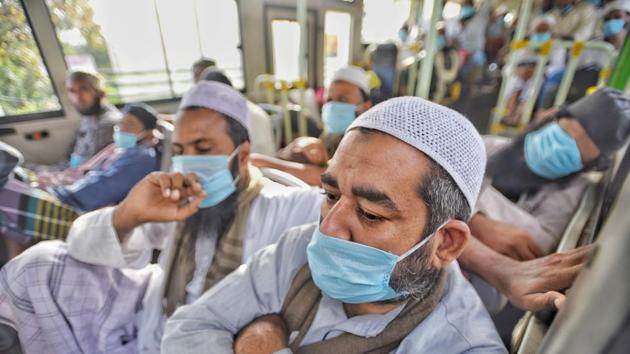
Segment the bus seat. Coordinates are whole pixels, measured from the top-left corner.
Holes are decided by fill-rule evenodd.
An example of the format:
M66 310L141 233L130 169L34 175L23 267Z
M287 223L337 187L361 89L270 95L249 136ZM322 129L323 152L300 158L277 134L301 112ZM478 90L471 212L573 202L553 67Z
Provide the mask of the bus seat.
M161 135L161 144L159 148L161 154L160 171L168 171L170 170L172 151L172 137L174 129L174 125L166 120L158 119L156 128Z
M304 188L305 189L310 187L307 183L296 177L286 172L271 168L260 168L261 171L264 177L268 178L270 180L285 186L292 187Z
M259 104L269 115L271 121L277 148L281 148L289 144L291 142L284 142L284 114L282 109L280 106L265 104ZM298 107L289 109L292 130L294 138L299 136L298 126L299 127L298 121L299 119L299 105ZM314 120L307 117L306 121L307 123L307 136L318 137L321 135L322 131Z
M565 230L557 247L558 252L566 251L580 246L585 238L584 234L593 215L597 213L603 197L605 185L608 180L602 172L587 172L582 175L590 181L583 193L577 208ZM546 323L529 311L521 319L512 332L512 348L514 353L522 354L529 353L535 353L541 343L548 328Z
M610 214L599 233L596 249L575 282L563 307L559 312L546 335L538 353L552 354L559 353L627 353L630 336L630 284L628 280L628 269L630 269L630 220L627 216L627 211L630 207L630 179L626 177L616 202L612 206Z
M23 354L19 340L17 331L10 326L2 323L0 323L0 353L7 354Z
M307 183L296 177L286 172L271 168L261 168L261 173L262 171L263 176L275 182L285 186L292 187L304 188L305 189L310 187Z

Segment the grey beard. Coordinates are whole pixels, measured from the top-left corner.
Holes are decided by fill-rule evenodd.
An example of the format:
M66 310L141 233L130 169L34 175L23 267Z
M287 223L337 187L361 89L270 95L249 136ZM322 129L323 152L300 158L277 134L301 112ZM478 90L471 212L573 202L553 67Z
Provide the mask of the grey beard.
M225 234L233 222L236 212L237 200L239 192L236 191L223 201L215 206L206 208L199 209L198 212L184 221L183 231L185 236L190 238L190 242L194 244L198 237L216 237L217 240ZM189 249L193 250L196 248L192 247Z
M389 285L398 293L405 294L395 298L378 302L380 304L396 303L411 298L417 299L421 301L427 298L432 292L440 279L443 270L433 267L430 262L431 241L420 250L410 255L395 266L390 277Z

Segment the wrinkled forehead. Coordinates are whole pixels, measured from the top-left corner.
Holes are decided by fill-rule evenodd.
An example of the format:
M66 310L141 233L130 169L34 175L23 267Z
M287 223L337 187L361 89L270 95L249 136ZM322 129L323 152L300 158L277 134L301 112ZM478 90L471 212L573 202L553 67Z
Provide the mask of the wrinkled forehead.
M418 198L416 192L424 176L429 171L429 161L425 155L415 148L385 133L375 132L366 133L355 128L346 134L332 159L326 172L337 180L339 184L339 188L343 193L350 190L356 186L369 186L375 189L386 193L399 199Z

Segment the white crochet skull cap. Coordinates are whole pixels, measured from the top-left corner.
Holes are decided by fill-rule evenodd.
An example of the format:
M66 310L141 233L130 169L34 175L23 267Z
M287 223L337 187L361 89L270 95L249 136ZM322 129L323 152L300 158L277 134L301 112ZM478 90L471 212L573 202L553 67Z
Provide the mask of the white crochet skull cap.
M427 100L416 97L399 97L390 99L375 106L355 119L347 131L358 128L368 128L386 133L414 147L428 156L444 169L452 178L464 195L472 211L473 210L481 188L486 166L486 154L484 144L480 135L467 118L455 111Z

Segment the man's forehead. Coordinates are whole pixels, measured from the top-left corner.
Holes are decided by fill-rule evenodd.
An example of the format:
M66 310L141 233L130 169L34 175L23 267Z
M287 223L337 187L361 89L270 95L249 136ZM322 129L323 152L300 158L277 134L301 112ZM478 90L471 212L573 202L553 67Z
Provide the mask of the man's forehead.
M330 84L329 90L329 94L333 92L340 93L354 92L359 94L361 93L361 89L356 85L348 81L342 80L336 80Z
M415 190L428 168L428 160L423 153L411 146L387 134L381 133L366 133L354 130L346 134L329 165L327 173L339 181L349 179L350 184L368 184L385 191L394 191L406 193L410 190Z
M204 108L195 108L197 109L183 110L178 113L175 124L174 139L178 141L185 140L195 140L201 138L212 139L224 135L229 138L227 132L225 119L221 113Z

